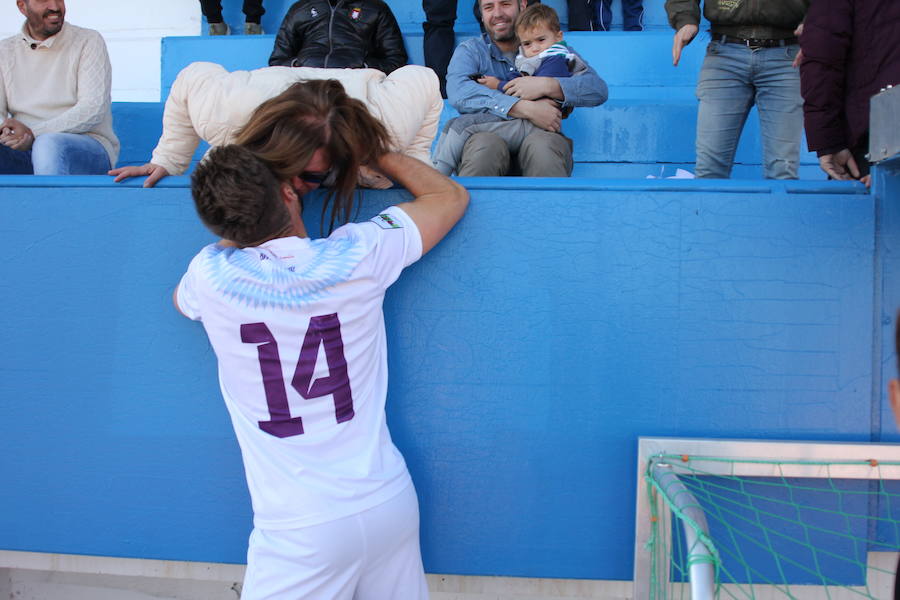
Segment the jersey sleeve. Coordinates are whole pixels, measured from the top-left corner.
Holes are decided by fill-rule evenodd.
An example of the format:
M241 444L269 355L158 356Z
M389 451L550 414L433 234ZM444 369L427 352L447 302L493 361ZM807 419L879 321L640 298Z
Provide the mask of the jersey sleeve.
M178 308L184 315L193 320L202 321L198 299L198 264L200 257L196 256L191 262L186 273L182 277L177 287L175 296Z
M400 207L392 206L374 217L363 226L375 231L376 241L373 254L373 277L386 288L396 281L403 269L418 260L422 254L422 246L421 235L414 221Z

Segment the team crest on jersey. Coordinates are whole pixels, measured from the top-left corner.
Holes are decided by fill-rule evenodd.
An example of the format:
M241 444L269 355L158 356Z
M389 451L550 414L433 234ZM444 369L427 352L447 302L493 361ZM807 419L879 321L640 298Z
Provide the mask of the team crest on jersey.
M359 7L355 7L351 10L350 17L353 20L359 20L359 19L361 15L361 8Z
M402 228L402 225L389 214L383 213L373 218L374 222L384 229L397 229Z

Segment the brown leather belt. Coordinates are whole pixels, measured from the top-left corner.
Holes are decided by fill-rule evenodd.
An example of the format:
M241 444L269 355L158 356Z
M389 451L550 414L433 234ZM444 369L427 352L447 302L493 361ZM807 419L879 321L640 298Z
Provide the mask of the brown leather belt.
M744 45L752 49L761 48L782 47L790 45L794 45L798 43L798 38L794 37L775 39L749 39L736 37L723 34L711 34L714 41Z

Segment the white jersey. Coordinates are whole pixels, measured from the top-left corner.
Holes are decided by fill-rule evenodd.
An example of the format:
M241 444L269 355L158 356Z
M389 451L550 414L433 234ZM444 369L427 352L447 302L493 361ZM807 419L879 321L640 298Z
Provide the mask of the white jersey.
M382 304L385 290L422 252L421 238L414 221L401 209L393 206L370 221L341 227L325 240L294 237L274 239L257 247L241 249L213 244L203 249L192 261L177 290L179 309L192 319L202 321L218 359L220 387L240 445L253 506L255 527L266 529L289 529L323 523L367 510L397 495L411 483L405 463L392 441L385 422L385 404L388 381L385 332Z

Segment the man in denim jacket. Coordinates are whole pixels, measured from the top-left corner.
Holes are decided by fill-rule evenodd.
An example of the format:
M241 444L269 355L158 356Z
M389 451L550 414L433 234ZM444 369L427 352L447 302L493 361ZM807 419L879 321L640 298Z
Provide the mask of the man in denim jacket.
M533 177L568 177L572 170L572 141L560 133L563 109L579 106L598 106L607 100L607 85L586 62L568 78L536 77L520 77L511 81L501 90L493 90L472 80L471 75L489 75L503 80L515 67L514 63L518 45L515 30L515 20L526 5L526 0L479 0L485 33L482 37L465 40L454 52L447 72L447 92L450 103L461 113L488 113L502 119L525 119L540 128L524 140L516 156L511 156L506 142L499 136L486 132L472 135L465 144L458 172L460 176L499 176L519 173Z

